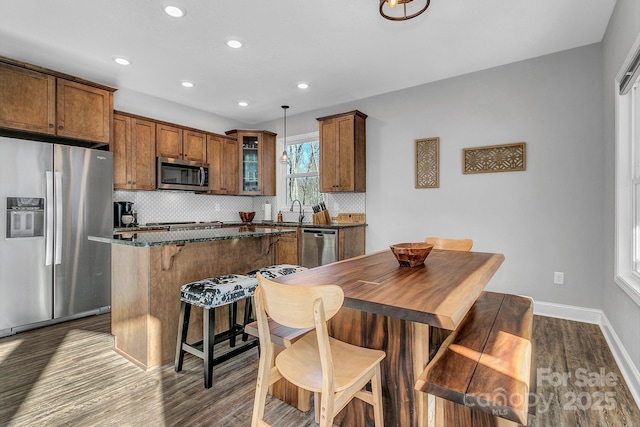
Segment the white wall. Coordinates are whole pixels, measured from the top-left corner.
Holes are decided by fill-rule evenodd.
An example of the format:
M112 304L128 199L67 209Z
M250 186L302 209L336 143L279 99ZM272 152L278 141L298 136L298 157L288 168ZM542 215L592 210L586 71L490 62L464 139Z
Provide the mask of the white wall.
M367 253L397 242L422 240L425 236L470 237L474 240L474 250L504 253L506 260L490 284L489 289L529 295L538 300L601 309L603 220L602 73L601 44L596 44L350 103L296 116L294 104L287 122L287 134L307 133L317 129L316 117L357 109L367 114ZM462 175L462 148L516 142L527 142L527 171L521 172ZM414 189L414 139L440 136L440 189ZM553 285L553 271L565 271L566 285ZM280 123L262 124L279 132Z
M605 196L602 203L605 208L605 216L603 224L605 239L601 255L604 260L604 270L602 295L604 312L622 343L637 372L640 367L640 308L614 283L615 210L614 189L615 167L614 159L615 141L615 79L636 39L640 34L640 0L618 0L603 41L603 76L604 98L604 152L603 165L605 173Z

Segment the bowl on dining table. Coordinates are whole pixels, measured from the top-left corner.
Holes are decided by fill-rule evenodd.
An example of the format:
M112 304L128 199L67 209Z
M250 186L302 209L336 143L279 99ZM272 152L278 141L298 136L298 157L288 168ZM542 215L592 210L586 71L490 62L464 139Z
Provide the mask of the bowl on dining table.
M239 212L239 215L243 223L250 223L253 219L255 216L256 212Z
M423 265L427 257L433 248L434 245L423 242L416 242L414 243L400 243L391 245L390 248L401 267L417 267Z

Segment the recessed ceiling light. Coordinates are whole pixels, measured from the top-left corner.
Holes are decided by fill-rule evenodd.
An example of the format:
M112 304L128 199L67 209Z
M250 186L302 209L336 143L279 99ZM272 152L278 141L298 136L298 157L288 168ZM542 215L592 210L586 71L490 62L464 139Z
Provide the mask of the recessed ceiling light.
M238 105L242 107L246 107L250 104L246 101L238 101Z
M186 88L191 88L195 86L195 83L194 83L190 81L183 81L182 80L181 85Z
M123 65L130 65L131 63L132 62L128 59L124 57L118 56L114 57L113 56L113 60L118 64Z
M172 17L179 18L184 16L185 12L180 8L176 6L170 5L164 8L165 13Z
M309 84L305 82L301 82L297 84L297 87L300 89L307 89L309 88Z
M225 43L231 48L238 49L242 47L244 45L242 41L235 39L230 39Z

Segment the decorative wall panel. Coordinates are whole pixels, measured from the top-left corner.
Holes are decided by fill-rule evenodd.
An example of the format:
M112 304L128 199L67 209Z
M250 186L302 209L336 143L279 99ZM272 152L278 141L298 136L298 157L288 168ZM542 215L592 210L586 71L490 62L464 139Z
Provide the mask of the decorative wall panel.
M463 149L463 173L466 174L496 172L521 171L526 170L526 142L520 142L520 143L468 148Z
M439 137L432 138L420 139L415 141L416 180L415 185L416 188L439 188Z

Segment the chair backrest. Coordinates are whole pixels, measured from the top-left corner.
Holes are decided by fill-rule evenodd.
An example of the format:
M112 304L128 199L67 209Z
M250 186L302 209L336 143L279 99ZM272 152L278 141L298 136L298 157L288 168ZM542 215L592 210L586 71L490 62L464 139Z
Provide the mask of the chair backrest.
M258 287L256 291L260 289L259 296L267 315L281 325L294 328L307 328L317 326L314 317L314 309L317 300L321 300L324 308L324 319L328 320L336 314L343 304L344 296L342 288L336 285L300 286L280 284L265 278L258 272Z
M453 250L458 251L470 251L473 245L473 241L470 239L452 239L432 237L427 237L425 240L426 243L433 245L433 249Z

